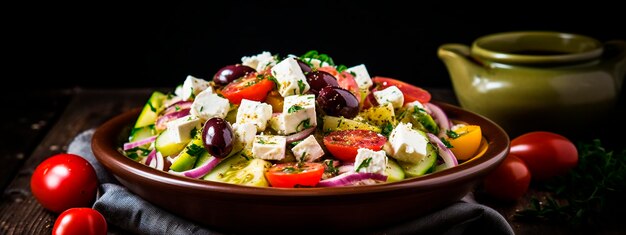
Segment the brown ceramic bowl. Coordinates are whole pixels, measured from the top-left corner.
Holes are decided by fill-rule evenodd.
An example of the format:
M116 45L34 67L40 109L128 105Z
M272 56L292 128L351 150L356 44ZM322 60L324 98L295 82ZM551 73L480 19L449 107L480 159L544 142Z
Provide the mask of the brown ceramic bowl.
M330 188L303 188L291 189L251 187L227 184L182 177L153 169L131 160L116 151L128 135L127 131L139 114L139 109L124 113L110 120L97 129L92 140L93 152L100 163L106 168L127 188L144 199L172 213L212 228L227 232L249 232L310 231L316 227L329 231L370 231L406 221L450 204L458 200L471 191L475 184L502 161L508 152L509 146L509 139L506 133L493 122L483 117L452 105L437 103L452 119L480 125L489 147L482 156L453 168L421 177L404 180L400 182L374 185ZM321 226L309 226L304 223L313 223Z

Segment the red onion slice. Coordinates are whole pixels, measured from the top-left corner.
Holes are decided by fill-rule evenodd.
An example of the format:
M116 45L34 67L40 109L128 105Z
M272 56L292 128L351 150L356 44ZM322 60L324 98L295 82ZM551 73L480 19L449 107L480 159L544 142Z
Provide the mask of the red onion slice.
M353 163L348 163L343 165L342 165L337 168L338 172L338 174L342 174L348 172L350 172L354 170L354 166Z
M171 170L168 172L178 175L180 175L192 178L199 178L205 175L211 171L221 160L222 159L211 156L207 161L200 166L193 169L181 172L176 172Z
M437 106L431 103L426 103L423 105L427 108L426 111L430 110L430 114L433 118L435 122L439 125L440 130L438 134L439 137L445 137L447 129L449 131L451 127L451 123L447 116L443 110Z
M156 149L153 149L148 155L146 159L145 164L146 165L150 166L150 165L155 158L156 156Z
M165 160L163 156L162 156L160 152L157 152L155 157L156 161L155 169L163 171L165 167Z
M166 114L171 113L185 109L190 109L193 103L194 102L188 101L179 101L169 106L165 109L163 113Z
M286 137L286 143L288 144L293 142L302 140L314 133L315 129L315 127L310 127L294 134L287 136Z
M382 174L374 173L364 173L348 172L335 177L320 181L317 185L317 187L332 187L352 185L353 184L365 180L370 180L383 181L383 182L387 180L387 176Z
M167 128L166 124L171 121L187 116L190 112L190 109L182 109L182 110L170 113L168 113L158 118L154 127L158 130L164 130Z
M157 138L156 134L155 136L153 136L140 140L134 142L124 143L123 148L124 152L125 151L141 146L151 143Z
M452 167L457 166L458 162L456 158L450 149L446 147L440 139L436 136L430 133L427 133L429 139L431 143L435 143L436 144L438 148L438 152L440 156L443 160L446 167L446 169Z

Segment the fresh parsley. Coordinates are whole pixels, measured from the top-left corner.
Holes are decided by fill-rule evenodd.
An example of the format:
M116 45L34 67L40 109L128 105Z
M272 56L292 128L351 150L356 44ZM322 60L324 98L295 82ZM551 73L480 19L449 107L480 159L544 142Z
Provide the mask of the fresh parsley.
M320 62L325 62L332 66L335 66L335 64L332 58L326 54L321 54L316 50L313 50L309 51L300 57L300 59L306 62L308 58L308 64L311 65L310 60L312 59L316 59L322 61Z
M450 138L455 139L459 137L459 135L455 132L451 130L446 130L446 135Z
M302 81L304 80L299 80L297 81L300 93L301 94L303 94L305 92L306 86L304 82Z
M294 105L292 106L288 109L288 113L293 113L298 111L299 110L303 110L304 108L298 105Z
M359 165L355 170L355 172L359 172L360 169L366 167L368 167L370 164L372 160L371 156L370 158L367 158L360 163Z
M342 64L340 65L338 65L336 69L338 73L339 72L340 73L348 69L347 66L346 66Z
M204 147L194 144L190 144L192 145L187 146L187 154L189 154L191 156L196 156L196 157L201 155L205 151Z
M195 126L190 132L190 137L193 138L196 136L197 132L197 128Z
M306 119L302 121L297 125L296 130L302 130L307 129L311 127L310 120L308 117L307 119ZM302 126L302 129L299 128Z
M328 173L334 175L338 174L338 170L335 166L334 168L334 161L332 160L326 160L325 162L324 160L325 166L325 173Z
M386 122L382 127L381 134L387 137L389 137L390 134L393 130L393 126L390 122Z

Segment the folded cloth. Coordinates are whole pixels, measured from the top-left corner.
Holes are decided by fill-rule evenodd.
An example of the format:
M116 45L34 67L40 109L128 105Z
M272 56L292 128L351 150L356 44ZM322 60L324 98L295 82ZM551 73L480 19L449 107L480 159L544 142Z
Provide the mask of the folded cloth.
M88 130L76 136L69 146L68 152L81 156L89 161L96 171L100 185L100 194L92 207L103 214L109 224L133 233L144 234L221 234L221 233L186 220L170 213L155 206L129 191L114 178L107 171L95 158L91 149L91 139L95 130ZM377 234L506 234L514 234L512 229L503 216L491 208L473 201L470 194L460 201L440 210L431 213L380 231L371 231Z

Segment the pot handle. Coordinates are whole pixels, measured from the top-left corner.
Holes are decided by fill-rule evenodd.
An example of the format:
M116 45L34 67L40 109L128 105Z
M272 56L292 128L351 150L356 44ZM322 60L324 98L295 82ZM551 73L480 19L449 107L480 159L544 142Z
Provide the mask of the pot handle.
M604 46L603 60L602 65L610 71L615 77L616 86L620 91L624 80L626 74L626 41L620 40L613 40L605 43Z

